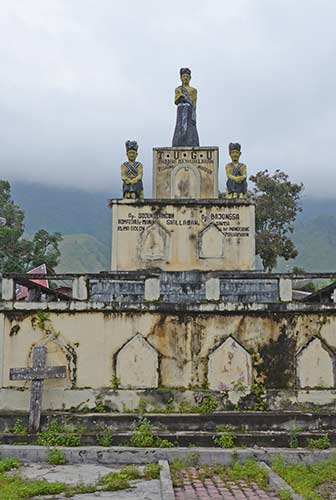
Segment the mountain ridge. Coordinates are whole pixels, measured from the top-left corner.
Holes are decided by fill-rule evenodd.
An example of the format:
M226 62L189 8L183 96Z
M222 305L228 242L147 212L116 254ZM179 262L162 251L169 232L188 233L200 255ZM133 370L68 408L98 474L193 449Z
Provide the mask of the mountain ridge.
M97 272L110 269L111 237L111 211L108 207L108 199L120 196L120 192L113 191L90 192L74 189L12 181L12 196L15 202L21 206L25 212L26 233L30 235L42 227L51 232L60 232L65 236L61 245L62 257L58 268L59 272ZM307 271L336 271L336 259L335 255L336 241L336 198L317 198L305 196L302 200L303 210L298 216L293 237L299 251L299 255L296 259L286 262L280 259L277 270L289 270L294 266L302 267Z

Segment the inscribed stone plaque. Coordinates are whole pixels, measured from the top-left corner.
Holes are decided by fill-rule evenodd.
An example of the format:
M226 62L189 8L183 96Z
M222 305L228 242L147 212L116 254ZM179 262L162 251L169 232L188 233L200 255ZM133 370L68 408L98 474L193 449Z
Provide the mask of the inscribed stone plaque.
M116 370L117 376L120 381L120 388L154 388L158 386L158 353L139 333L129 341L119 352L117 356Z
M296 357L297 383L300 388L305 388L324 387L329 388L335 386L335 377L334 356L326 347L318 337L315 337L306 345L300 350Z
M252 363L250 354L234 339L232 337L228 337L214 352L209 355L208 374L208 379L209 389L222 391L227 390L233 390L238 384L242 384L245 388L251 386L252 382Z
M197 199L218 198L218 147L199 147L195 148L187 147L174 148L168 147L166 148L153 148L153 198L160 199Z

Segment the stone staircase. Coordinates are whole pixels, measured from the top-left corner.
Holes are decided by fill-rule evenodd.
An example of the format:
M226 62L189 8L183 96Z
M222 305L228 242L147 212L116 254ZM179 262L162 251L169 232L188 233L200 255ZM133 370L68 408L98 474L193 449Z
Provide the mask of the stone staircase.
M111 413L89 413L47 412L42 415L41 424L41 430L46 430L51 421L55 420L75 432L81 432L81 445L97 445L96 435L104 429L108 429L113 435L113 445L118 446L127 444L137 424L145 417L149 422L154 435L160 438L169 440L177 446L186 447L190 446L207 447L217 446L213 440L225 434L232 437L235 446L246 447L278 447L283 448L292 446L305 447L310 439L318 439L328 435L331 447L336 445L336 413L310 413L291 411L287 412L216 412L209 414L187 414L175 413L165 414ZM28 415L24 413L1 413L0 418L0 440L2 444L28 443L33 444L37 436L25 434L16 434L11 432L18 418L25 427L28 422Z

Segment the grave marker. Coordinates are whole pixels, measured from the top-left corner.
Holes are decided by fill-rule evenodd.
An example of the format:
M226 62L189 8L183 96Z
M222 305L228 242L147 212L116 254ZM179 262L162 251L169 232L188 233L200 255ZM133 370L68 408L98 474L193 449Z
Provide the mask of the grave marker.
M61 366L45 367L47 350L44 346L38 346L33 349L33 368L11 368L9 375L10 380L16 380L23 381L32 380L31 391L29 423L29 432L36 433L40 427L40 420L42 404L42 399L43 381L46 379L58 379L66 377L66 366Z

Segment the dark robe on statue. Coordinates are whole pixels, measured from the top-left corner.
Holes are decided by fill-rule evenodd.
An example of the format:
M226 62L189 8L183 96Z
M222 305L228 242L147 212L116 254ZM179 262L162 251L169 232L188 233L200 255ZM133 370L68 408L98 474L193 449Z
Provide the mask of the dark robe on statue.
M199 147L199 139L197 130L196 125L196 110L193 104L189 94L184 86L182 86L182 92L184 96L177 105L177 114L176 125L172 143L172 147L181 147L185 146L194 147Z

